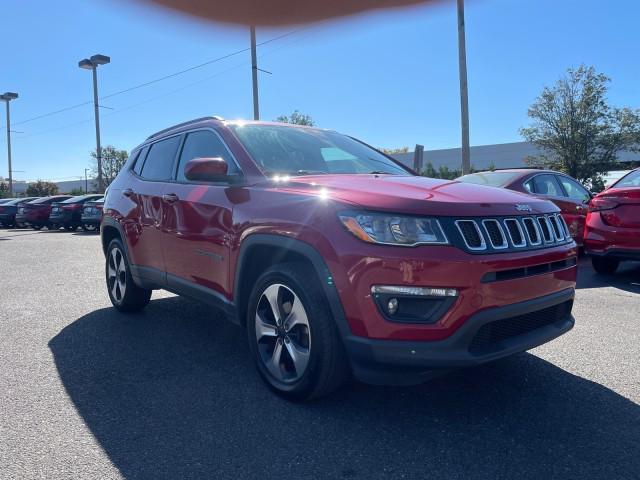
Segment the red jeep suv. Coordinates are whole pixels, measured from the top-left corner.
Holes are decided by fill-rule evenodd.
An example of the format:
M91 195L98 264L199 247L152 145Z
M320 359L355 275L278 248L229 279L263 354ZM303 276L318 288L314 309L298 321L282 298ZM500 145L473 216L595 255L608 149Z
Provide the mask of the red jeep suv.
M259 374L273 390L290 399L304 400L331 392L351 375L373 384L415 384L452 368L477 365L538 346L567 332L575 324L571 314L576 276L576 246L555 204L511 191L417 176L394 160L358 140L332 131L275 123L227 121L214 117L195 120L157 132L136 148L106 194L101 232L108 294L114 306L121 311L140 311L149 301L152 289L164 289L221 307L233 321L245 328Z

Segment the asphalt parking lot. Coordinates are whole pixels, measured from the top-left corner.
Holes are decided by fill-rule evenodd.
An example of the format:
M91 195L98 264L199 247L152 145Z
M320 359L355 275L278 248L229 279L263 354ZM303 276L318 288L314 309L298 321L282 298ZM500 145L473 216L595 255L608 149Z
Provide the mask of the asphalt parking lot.
M344 478L348 479L443 478L534 478L640 478L640 264L629 264L613 277L597 277L586 260L581 261L575 309L576 327L566 336L533 351L478 368L460 371L415 388L384 388L353 384L330 397L305 405L289 404L266 390L252 367L244 333L205 306L159 291L143 314L126 316L111 309L103 281L103 259L98 236L92 234L0 229L0 479L75 478L179 479L186 478Z

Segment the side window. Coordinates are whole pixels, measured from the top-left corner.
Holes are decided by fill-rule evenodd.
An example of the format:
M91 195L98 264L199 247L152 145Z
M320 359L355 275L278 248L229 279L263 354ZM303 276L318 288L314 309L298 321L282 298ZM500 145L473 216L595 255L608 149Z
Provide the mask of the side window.
M164 181L172 178L172 170L175 157L180 142L181 136L178 135L155 143L151 146L146 159L142 168L141 176L147 180Z
M537 175L537 176L533 178L535 193L540 195L544 195L560 197L564 196L558 183L554 175L548 174Z
M530 193L534 193L533 182L532 180L528 180L528 181L523 184L525 185L523 185L526 191Z
M228 163L228 174L232 175L239 173L238 169L228 150L222 141L215 133L205 130L189 133L186 138L180 157L177 173L177 181L187 181L184 175L184 168L187 162L195 158L208 157L221 157Z
M137 175L141 175L141 171L144 163L145 158L146 158L149 148L150 147L146 146L141 150L140 150L135 161L134 165L133 170Z
M588 201L590 198L588 191L582 186L575 181L567 177L558 175L557 177L564 189L568 197L574 200L582 202Z

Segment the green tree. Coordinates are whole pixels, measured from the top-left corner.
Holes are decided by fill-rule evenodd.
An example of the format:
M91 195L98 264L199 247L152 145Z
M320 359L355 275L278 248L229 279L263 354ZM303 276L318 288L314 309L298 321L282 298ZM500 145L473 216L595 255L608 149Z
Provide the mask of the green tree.
M434 167L432 163L433 162L428 162L426 167L424 171L420 173L423 177L424 176L432 178L439 178L438 173L438 172Z
M56 195L58 192L58 187L56 183L40 180L36 180L38 181L27 184L26 195L29 196L39 196L37 197Z
M70 195L77 196L82 195L86 193L83 188L73 188L69 193Z
M285 123L307 126L314 126L315 124L311 116L301 113L296 109L290 116L284 115L278 116L275 121Z
M622 150L637 151L637 146L640 139L640 111L627 108L616 108L609 105L606 96L610 79L602 73L597 73L594 67L582 65L576 69L570 68L565 76L558 80L553 87L545 87L528 111L528 115L533 121L531 125L520 130L523 137L540 148L542 155L527 158L527 162L531 165L555 169L566 173L582 182L595 185L599 183L601 175L615 168L618 153Z
M102 168L103 180L105 188L108 187L115 178L128 159L129 153L125 150L119 150L115 147L111 145L108 145L102 148ZM97 158L97 154L95 149L90 154L92 158L91 166L92 174L96 179L98 175Z
M405 146L405 147L389 149L387 148L380 148L379 150L388 155L401 154L408 153L409 151L409 147Z
M3 181L5 180L0 180L0 199L4 198L8 198L10 194L8 182Z

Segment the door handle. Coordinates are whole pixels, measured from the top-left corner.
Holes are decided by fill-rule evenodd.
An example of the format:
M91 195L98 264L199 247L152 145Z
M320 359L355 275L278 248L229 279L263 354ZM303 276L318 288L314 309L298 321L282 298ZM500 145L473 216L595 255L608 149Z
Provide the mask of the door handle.
M127 188L122 191L124 192L122 192L125 197L130 197L134 195L133 189Z
M165 194L162 196L163 200L167 202L168 203L173 203L178 201L180 199L179 198L176 194L172 193L170 194Z

